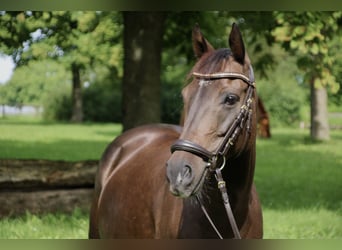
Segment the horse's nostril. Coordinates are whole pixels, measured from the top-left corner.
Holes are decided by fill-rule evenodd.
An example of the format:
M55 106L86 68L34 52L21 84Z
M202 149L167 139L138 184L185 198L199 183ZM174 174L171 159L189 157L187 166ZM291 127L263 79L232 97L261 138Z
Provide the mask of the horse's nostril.
M192 169L189 165L185 165L183 169L182 177L183 181L182 179L183 184L187 186L191 184L193 177L192 173Z
M190 166L189 165L185 165L183 171L183 178L188 179L190 179L192 174L192 170Z

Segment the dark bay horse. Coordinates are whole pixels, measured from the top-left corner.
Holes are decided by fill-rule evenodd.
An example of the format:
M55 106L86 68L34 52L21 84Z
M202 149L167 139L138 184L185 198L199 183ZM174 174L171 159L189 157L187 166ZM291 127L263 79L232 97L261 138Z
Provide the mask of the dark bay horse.
M193 48L198 60L189 75L192 80L182 91L184 102L184 127L163 124L143 126L127 131L113 141L104 152L96 177L95 194L91 209L89 238L219 238L215 228L223 238L233 238L233 227L229 222L221 194L217 187L216 178L222 177L220 183L226 183L231 210L235 220L236 229L242 238L261 238L263 233L261 208L253 181L255 162L256 116L256 94L252 67L237 25L233 24L229 39L230 49L221 49L215 50L203 36L198 26L193 29ZM202 207L206 211L214 226L209 221Z

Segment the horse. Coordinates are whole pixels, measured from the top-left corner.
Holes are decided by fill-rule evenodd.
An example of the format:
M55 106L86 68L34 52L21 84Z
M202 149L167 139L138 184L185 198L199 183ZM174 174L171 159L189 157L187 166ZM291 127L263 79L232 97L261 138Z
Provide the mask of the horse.
M253 182L255 165L256 127L256 94L253 70L238 26L234 22L228 39L230 47L215 50L202 33L197 24L192 31L192 40L194 52L197 60L188 77L188 82L182 91L184 106L184 126L161 124L145 125L128 130L111 142L103 153L95 179L95 191L90 213L89 238L262 238L263 233L261 205ZM216 178L219 183L216 189Z
M270 120L269 115L261 98L258 95L257 110L257 135L261 138L271 138L270 125Z

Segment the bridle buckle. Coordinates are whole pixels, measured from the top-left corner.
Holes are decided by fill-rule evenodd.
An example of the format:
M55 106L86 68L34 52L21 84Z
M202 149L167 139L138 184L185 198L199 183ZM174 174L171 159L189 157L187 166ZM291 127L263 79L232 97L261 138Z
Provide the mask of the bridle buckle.
M221 171L222 171L226 164L226 157L224 155L220 155L221 154L214 156L208 162L206 166L208 166L211 172L217 171L215 170L218 169ZM219 155L220 157L221 159L222 157L222 162L220 166L221 167L217 167L217 165L219 161Z

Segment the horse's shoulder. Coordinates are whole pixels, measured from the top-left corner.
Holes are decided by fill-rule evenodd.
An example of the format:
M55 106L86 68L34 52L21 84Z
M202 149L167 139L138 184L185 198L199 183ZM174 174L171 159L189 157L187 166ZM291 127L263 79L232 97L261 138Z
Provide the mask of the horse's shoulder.
M148 124L150 125L145 125L134 128L122 134L123 137L140 136L147 137L151 137L153 136L157 138L168 136L176 136L178 137L182 129L183 128L177 125L165 124Z
M100 161L98 173L99 176L102 181L107 178L114 169L128 156L133 159L133 155L146 150L154 146L158 146L162 144L170 144L178 138L181 131L181 127L176 125L164 124L151 124L141 126L128 130L117 137L108 145L103 154Z
M178 138L181 131L181 127L176 125L164 124L150 124L148 125L144 125L128 130L115 139L112 143L114 147L129 147L133 145L138 146L146 144L152 144L162 140L166 140L171 139ZM111 147L111 145L108 146Z

